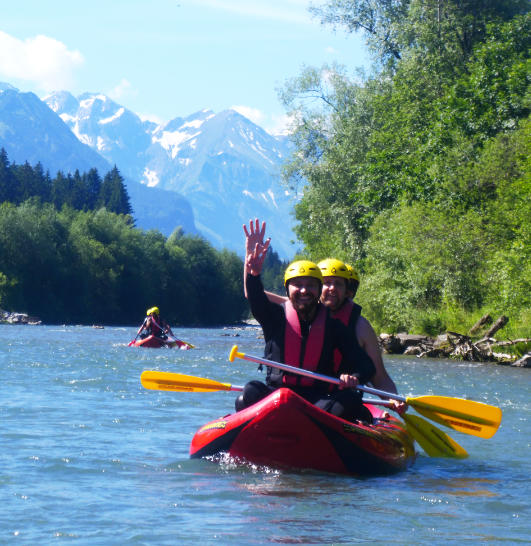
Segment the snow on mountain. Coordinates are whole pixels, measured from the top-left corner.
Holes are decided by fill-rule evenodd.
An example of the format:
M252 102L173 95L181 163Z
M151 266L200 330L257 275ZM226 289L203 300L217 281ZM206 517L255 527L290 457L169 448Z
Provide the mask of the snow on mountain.
M82 173L96 167L102 177L112 169L112 163L102 156L100 150L105 142L110 148L119 147L125 143L131 145L136 142L128 136L101 131L97 135L91 130L95 119L97 126L107 128L126 116L126 111L119 115L120 108L114 109L108 105L95 105L90 97L77 99L65 91L47 96L49 107L33 93L22 93L11 85L0 82L0 147L6 150L10 162L35 164L39 162L54 177L58 171L73 173L77 169ZM145 229L157 229L169 235L175 228L181 226L189 233L197 233L190 204L180 193L154 188L149 188L130 178L121 170L126 180L137 225ZM99 118L94 118L91 112L94 106L99 107ZM136 115L130 114L134 125ZM97 121L108 121L99 126ZM100 101L107 102L102 94ZM129 152L122 157L131 157ZM53 112L61 112L60 117Z
M276 138L237 112L229 110L218 113L205 109L184 118L178 117L162 125L146 121L102 94L86 93L76 98L63 91L48 96L43 99L64 121L80 141L88 145L112 164L116 164L126 178L139 181L146 186L181 193L191 202L198 229L218 247L227 247L242 253L242 224L257 216L267 221L274 248L282 257L291 257L297 249L289 242L293 239L291 210L297 197L288 193L280 181L280 169L289 152L285 139Z

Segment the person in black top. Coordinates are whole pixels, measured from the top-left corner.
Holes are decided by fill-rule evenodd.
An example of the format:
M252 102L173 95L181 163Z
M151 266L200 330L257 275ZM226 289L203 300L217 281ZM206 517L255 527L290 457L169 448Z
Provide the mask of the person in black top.
M252 381L246 384L242 393L236 400L236 410L240 410L256 402L277 388L288 387L319 407L333 414L349 420L361 419L367 421L371 420L370 414L362 404L360 392L354 389L358 384L368 382L376 371L373 362L359 345L353 342L345 325L330 316L326 307L319 302L322 285L321 271L314 263L304 260L292 263L286 270L285 285L289 300L283 306L269 301L264 291L260 276L263 263L270 241L263 242L263 237L256 236L260 224L256 221L256 232L252 221L248 232L246 225L245 291L251 307L252 314L261 325L266 343L264 356L269 359L339 378L342 384L338 386L267 367L266 382ZM336 351L340 352L341 360L333 359Z

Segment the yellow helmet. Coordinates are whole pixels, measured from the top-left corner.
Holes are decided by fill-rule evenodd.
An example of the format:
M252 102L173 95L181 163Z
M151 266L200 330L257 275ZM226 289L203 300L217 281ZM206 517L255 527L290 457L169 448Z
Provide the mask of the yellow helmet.
M354 267L348 264L345 264L349 272L350 276L350 280L359 282L360 281L358 272L357 271Z
M292 263L288 266L285 272L284 279L284 284L287 288L288 281L294 278L301 277L312 277L318 280L322 284L323 281L321 272L318 266L314 263L310 261L306 260L300 260Z
M318 265L321 271L323 277L330 276L335 276L343 278L348 282L351 278L351 274L348 269L346 265L341 261L337 259L330 258L321 261Z
M157 307L152 307L146 311L146 315L149 316L153 315L154 314L158 315L159 313L159 308Z

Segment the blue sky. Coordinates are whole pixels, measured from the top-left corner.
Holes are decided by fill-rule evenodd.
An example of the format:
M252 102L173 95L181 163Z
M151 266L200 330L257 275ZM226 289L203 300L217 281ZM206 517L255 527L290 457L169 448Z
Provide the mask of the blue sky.
M86 91L104 93L142 117L163 121L186 116L207 107L217 112L234 107L268 130L277 131L282 125L285 112L278 99L277 88L300 73L303 66L320 66L324 63L339 63L352 72L358 67L369 64L361 37L322 26L307 10L310 2L305 0L93 0L86 2L75 0L20 0L2 3L0 22L0 81L6 81L23 91L32 91L41 97L53 90L65 89L76 95Z

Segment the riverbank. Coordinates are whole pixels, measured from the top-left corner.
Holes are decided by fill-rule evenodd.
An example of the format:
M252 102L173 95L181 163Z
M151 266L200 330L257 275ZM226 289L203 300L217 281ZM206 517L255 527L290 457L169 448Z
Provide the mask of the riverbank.
M531 339L511 340L496 340L492 338L484 338L474 341L468 336L451 332L434 337L404 333L392 334L383 333L379 335L380 346L384 354L414 356L421 358L429 357L482 362L491 362L497 364L525 368L531 368L531 352L527 352L521 356L509 353L494 352L493 347L506 347L513 346L519 343L529 344ZM25 313L11 312L0 309L0 324L41 325L42 321L38 318ZM259 328L258 322L254 319L249 319L238 325L234 325L228 328L235 329L253 327ZM103 326L92 325L93 328L103 329Z
M39 318L29 315L25 313L11 312L0 309L0 324L4 323L7 324L18 324L39 325L43 323Z
M506 348L513 347L518 344L529 346L531 339L505 340L497 340L491 337L484 337L475 341L469 336L452 332L448 332L434 338L422 335L413 335L405 333L393 334L380 334L379 341L383 352L387 354L415 356L419 358L429 357L481 362L489 362L516 367L531 368L531 351L527 352L521 356L505 352L500 352L498 348Z

